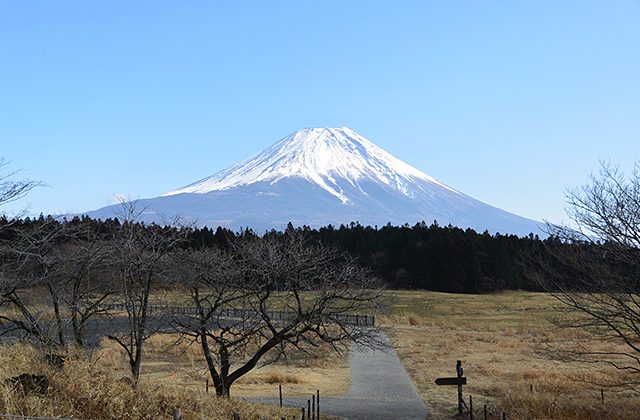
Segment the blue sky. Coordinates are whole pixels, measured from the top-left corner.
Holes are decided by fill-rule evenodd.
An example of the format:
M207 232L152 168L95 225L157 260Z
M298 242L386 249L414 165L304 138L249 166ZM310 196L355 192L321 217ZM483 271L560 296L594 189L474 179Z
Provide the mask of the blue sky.
M629 169L640 156L640 4L637 0L449 1L324 1L184 2L2 2L0 6L0 152L22 176L48 183L6 210L28 206L33 214L87 211L112 203L114 193L149 198L197 180L254 154L302 126L349 126L391 153L453 187L490 204L527 217L557 221L563 218L564 189L582 184L603 158Z

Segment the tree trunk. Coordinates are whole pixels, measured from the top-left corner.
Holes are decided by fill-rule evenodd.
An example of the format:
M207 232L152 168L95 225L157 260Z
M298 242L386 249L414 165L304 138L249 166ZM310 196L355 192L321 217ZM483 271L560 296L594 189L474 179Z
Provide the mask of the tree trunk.
M134 383L137 387L140 375L140 370L142 354L142 341L139 337L136 341L136 346L134 356L131 362L132 375L133 377Z
M80 312L78 308L78 302L75 302L71 308L71 317L72 329L74 337L75 343L80 347L84 347L84 332L83 334L85 320L84 316ZM77 319L80 315L80 320Z
M224 344L220 344L219 354L221 369L221 378L223 386L223 397L230 397L230 387L232 383L229 380L229 372L230 366L229 353L227 348Z
M206 333L206 329L202 328L199 333L201 340L201 345L212 381L213 381L216 392L216 396L228 398L230 395L229 391L229 387L218 372L215 365L215 361L211 353L211 350L207 338Z
M62 348L65 348L64 330L63 326L62 317L60 312L60 308L58 295L54 287L50 284L47 284L51 297L55 316L57 332L59 343Z
M142 293L142 298L139 315L135 313L136 309L134 305L132 309L134 316L135 339L134 342L135 349L131 363L132 374L135 386L137 386L139 380L141 368L142 351L145 339L148 303L152 285L152 274L147 272L143 290Z
M83 332L85 320L84 316L81 312L79 308L80 301L79 294L79 281L77 277L73 283L72 293L71 308L71 317L72 329L75 343L80 347L84 347L84 343ZM77 319L80 317L80 320Z

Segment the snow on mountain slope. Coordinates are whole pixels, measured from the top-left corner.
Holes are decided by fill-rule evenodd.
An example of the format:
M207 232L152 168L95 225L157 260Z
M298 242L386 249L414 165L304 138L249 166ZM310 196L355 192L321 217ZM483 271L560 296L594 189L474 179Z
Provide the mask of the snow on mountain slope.
M345 203L350 202L348 198L335 179L345 180L356 188L362 180L368 179L380 182L410 197L415 193L415 181L426 181L440 186L453 192L457 192L415 168L396 158L347 127L341 128L304 128L284 138L269 148L249 159L185 187L163 194L167 196L184 193L207 193L265 181L273 183L287 177L301 177L316 184Z
M250 227L259 231L272 228L283 229L290 220L295 226L306 225L314 227L359 222L364 225L383 225L389 223L398 225L437 221L441 226L450 224L464 228L470 227L476 230L524 235L531 233L542 234L542 223L512 214L479 201L444 184L393 156L350 129L344 128L305 128L291 134L255 156L194 183L154 198L139 200L140 207L145 209L141 219L146 222L163 222L178 216L197 225L222 226L233 229ZM105 218L118 216L119 206L110 206L87 213L90 217Z

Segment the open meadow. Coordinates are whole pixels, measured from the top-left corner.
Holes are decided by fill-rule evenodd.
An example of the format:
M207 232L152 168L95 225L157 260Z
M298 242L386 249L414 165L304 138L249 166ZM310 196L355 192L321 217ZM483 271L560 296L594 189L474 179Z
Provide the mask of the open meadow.
M465 295L418 291L393 291L391 316L383 321L400 358L430 410L433 418L453 418L456 412L457 403L456 386L436 386L434 380L438 377L455 376L455 362L460 359L469 384L463 388L467 404L469 395L473 396L474 410L479 414L486 403L494 412L506 411L511 419L634 419L640 412L640 402L636 393L618 391L605 387L620 378L616 370L603 364L583 365L552 360L544 350L549 346L568 348L575 345L595 346L603 350L620 350L614 342L594 342L592 337L578 331L561 331L549 320L561 314L557 301L546 294L515 291L476 295ZM601 388L605 389L605 401L601 401Z
M436 386L434 380L438 377L455 376L455 360L461 360L468 383L464 388L465 401L472 395L477 415L485 404L494 412L506 412L512 419L634 419L640 410L637 394L608 386L622 379L619 372L604 364L582 364L562 362L551 358L547 348L594 347L604 351L621 350L615 342L597 340L582 331L558 329L550 320L563 316L558 302L547 294L515 291L475 295L450 294L422 291L387 291L385 295L389 312L377 320L392 340L395 349L434 419L456 417L456 386ZM317 389L325 396L345 394L350 388L350 371L346 348L338 355L327 347L316 349L310 354L294 351L284 360L253 370L232 386L230 402L216 398L211 381L208 395L206 389L208 374L199 344L181 340L174 334L155 334L146 343L139 389L134 391L122 380L130 375L127 357L121 347L106 338L84 355L74 354L61 372L49 366L29 347L21 344L3 347L0 352L2 379L26 372L46 372L53 378L51 398L15 395L5 384L0 401L1 411L63 415L98 413L105 418L118 418L124 405L131 405L130 418L148 418L167 413L177 404L188 408L189 418L203 418L212 410L222 413L243 412L243 418L255 418L265 412L277 417L281 412L274 408L265 409L241 401L247 397L277 397L280 384L286 396L312 395ZM182 293L174 291L157 294L151 299L155 303L185 304ZM600 397L604 388L604 403Z

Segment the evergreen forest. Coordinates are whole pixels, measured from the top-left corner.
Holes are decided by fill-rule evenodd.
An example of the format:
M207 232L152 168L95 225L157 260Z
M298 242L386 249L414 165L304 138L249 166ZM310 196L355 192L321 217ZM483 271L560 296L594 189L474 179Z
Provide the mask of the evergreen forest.
M208 227L188 228L187 241L184 246L201 248L216 247L228 248L234 239L244 236L280 237L293 230L303 233L312 241L318 241L337 248L356 258L358 263L370 269L380 277L389 289L418 289L458 293L478 293L502 290L540 290L540 286L528 276L524 259L531 255L543 253L549 243L559 243L553 238L542 240L535 234L524 237L506 234L479 233L473 230L422 222L414 225L371 227L353 223L336 227L330 225L317 229L288 225L284 232L273 230L260 234L247 229L237 232L220 227L213 229ZM82 226L99 235L107 236L121 223L118 219L96 220L85 217L59 222L49 217L41 216L33 219L12 220L0 219L0 234L5 241L22 228L35 224L67 224L77 227ZM160 226L150 225L145 228L157 230ZM178 230L174 227L161 227L166 230Z

